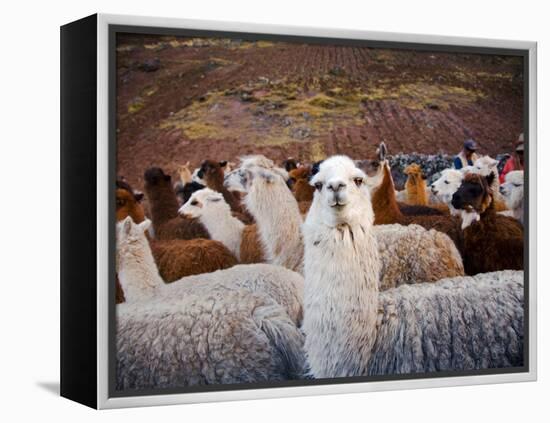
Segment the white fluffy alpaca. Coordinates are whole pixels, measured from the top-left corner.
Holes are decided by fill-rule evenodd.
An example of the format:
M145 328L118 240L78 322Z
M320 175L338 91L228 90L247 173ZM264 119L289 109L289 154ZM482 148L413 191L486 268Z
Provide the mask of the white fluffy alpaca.
M302 220L296 199L288 188L284 179L277 169L269 169L248 163L245 167L240 167L226 176L224 184L229 190L245 193L244 203L248 211L254 216L268 262L278 265L303 273L303 242L301 236L301 228Z
M222 194L209 188L206 188L201 190L194 192L189 199L179 210L179 214L192 218L198 218L210 234L211 239L219 241L225 245L235 256L240 261L240 253L242 234L245 225L238 219L233 216L230 207L224 199Z
M149 298L154 295L157 291L163 287L164 283L159 273L147 239L144 233L151 226L151 222L148 218L139 224L135 224L129 215L125 220L117 223L116 232L116 266L118 278L123 290L126 302L135 302Z
M524 210L523 202L524 196L524 171L510 171L505 177L505 183L501 184L500 191L506 205L509 210L499 213L516 218L523 224Z
M117 224L117 269L119 280L125 294L125 298L127 303L148 301L157 297L181 297L191 293L206 291L216 288L229 290L238 289L244 289L249 291L268 295L285 308L289 316L298 324L302 315L303 277L299 274L279 266L263 264L238 265L231 268L204 274L189 276L180 279L169 284L165 284L159 273L147 239L144 233L148 225L147 223L135 224L129 216Z
M363 375L405 373L519 366L523 365L523 272L506 271L478 275L474 278L459 277L428 284L406 285L379 293L378 283L381 266L376 239L373 232L373 212L369 192L365 185L365 174L346 156L334 156L323 162L318 173L311 179L316 189L310 211L303 226L305 245L305 269L304 318L302 328L306 336L305 349L311 374L317 378L327 378Z
M459 211L454 208L451 203L453 194L457 191L461 184L463 179L463 171L452 169L446 169L441 172L441 177L431 184L431 191L438 199L449 207L450 214L456 216L460 215Z

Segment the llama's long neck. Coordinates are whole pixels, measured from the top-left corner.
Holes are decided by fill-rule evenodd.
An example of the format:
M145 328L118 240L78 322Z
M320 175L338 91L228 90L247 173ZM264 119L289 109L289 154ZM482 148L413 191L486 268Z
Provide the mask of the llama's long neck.
M426 184L424 180L421 176L416 174L411 174L407 180L406 184L407 196L408 200L411 204L422 205L427 205L428 203L426 188Z
M208 176L205 181L207 185L207 187L222 194L224 199L233 211L241 211L240 202L238 198L224 186L224 181L223 174L220 176Z
M164 285L153 256L149 242L144 235L138 241L119 249L118 258L118 277L125 296L126 302L133 302L143 300L152 297L158 289Z
M389 224L398 222L403 217L397 203L395 196L395 188L388 164L383 164L384 168L384 173L382 181L379 187L374 192L372 196L372 205L375 217L375 224Z
M253 183L244 200L246 207L253 215L257 225L261 241L269 262L303 274L303 241L301 229L302 219L296 200L282 179L270 183L260 180Z
M199 219L201 223L205 226L211 238L224 244L235 256L240 261L240 250L242 234L245 225L239 220L231 215L230 210L228 209L222 213L204 213Z
M378 304L378 283L380 268L377 241L372 231L370 222L353 225L342 225L334 228L310 221L311 214L316 212L314 203L304 226L305 254L305 272L304 317L302 328L306 336L305 348L312 375L317 378L340 377L365 374L377 333L376 327Z
M147 198L148 198L152 222L154 227L156 227L178 216L178 208L179 208L175 193L170 185L168 184L146 188Z

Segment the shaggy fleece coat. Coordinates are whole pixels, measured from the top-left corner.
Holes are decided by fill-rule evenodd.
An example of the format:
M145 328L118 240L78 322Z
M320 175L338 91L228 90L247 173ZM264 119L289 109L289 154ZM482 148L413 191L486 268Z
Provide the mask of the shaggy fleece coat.
M210 289L180 297L165 297L141 303L121 304L117 306L116 351L116 389L153 389L215 384L246 383L283 380L300 377L304 369L303 336L281 306L266 295L254 294L244 290L221 287Z
M523 305L523 271L503 271L476 275L472 277L460 277L443 280L435 284L422 284L406 286L379 293L376 341L365 374L376 375L431 372L435 371L514 367L523 365L524 314Z
M391 225L375 225L373 229L378 245L379 254L381 261L381 268L379 289L384 290L406 284L415 284L421 282L434 282L444 278L464 275L464 268L461 256L451 239L445 234L432 229L428 230L418 225L412 224L405 227L397 224Z

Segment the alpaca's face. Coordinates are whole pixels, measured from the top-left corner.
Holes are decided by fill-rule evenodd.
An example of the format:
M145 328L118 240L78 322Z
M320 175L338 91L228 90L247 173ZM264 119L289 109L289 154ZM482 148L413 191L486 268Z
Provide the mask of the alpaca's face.
M512 171L507 174L505 179L505 183L500 186L500 192L504 198L507 207L512 210L517 209L521 207L523 202L524 188L524 176L523 171Z
M457 191L461 184L462 183L463 175L460 171L452 169L447 169L442 172L442 176L431 185L431 190L434 195L440 200L446 203L450 202L453 194Z
M208 188L206 188L201 190L194 192L189 199L179 210L179 214L189 218L198 218L208 213L212 213L220 215L222 212L226 212L230 213L229 205L224 200L222 194Z
M241 168L239 168L225 175L224 180L224 186L230 191L242 193L247 193L250 184L252 179L252 175L250 170Z
M145 216L143 208L139 201L143 196L142 194L136 198L136 194L130 192L124 189L118 188L116 191L116 218L118 222L124 219L129 215L135 222L139 223L145 220Z
M484 177L477 174L466 174L462 183L456 192L453 194L451 204L455 209L464 210L467 212L476 212L480 214L483 213L492 202L492 196L490 186L494 178L493 172Z
M404 173L407 175L414 176L418 176L422 178L422 179L426 179L425 175L423 173L422 169L418 164L414 163L404 168Z
M474 161L473 172L477 173L483 176L487 176L492 172L498 172L497 167L498 161L494 159L489 156L484 156Z
M315 191L312 209L311 212L326 225L331 226L342 224L352 224L361 223L363 214L370 208L370 214L372 214L372 208L370 204L370 196L365 183L366 176L362 170L356 167L353 161L345 156L335 156L326 160L320 165L318 173L312 177L310 184L315 187Z

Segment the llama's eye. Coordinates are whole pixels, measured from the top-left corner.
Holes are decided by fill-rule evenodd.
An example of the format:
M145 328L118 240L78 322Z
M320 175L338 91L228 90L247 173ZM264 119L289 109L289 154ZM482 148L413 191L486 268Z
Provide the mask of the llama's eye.
M316 184L314 185L317 190L320 191L322 189L323 185L321 182L316 182L318 183L314 183Z
M117 198L116 201L116 205L117 207L121 207L124 206L125 202L125 200Z
M359 177L355 178L354 179L354 183L358 186L356 187L360 187L363 183L363 178Z
M445 184L449 184L449 183L446 179L444 182Z
M195 200L190 203L190 204L194 206L197 206L199 204L197 200Z

